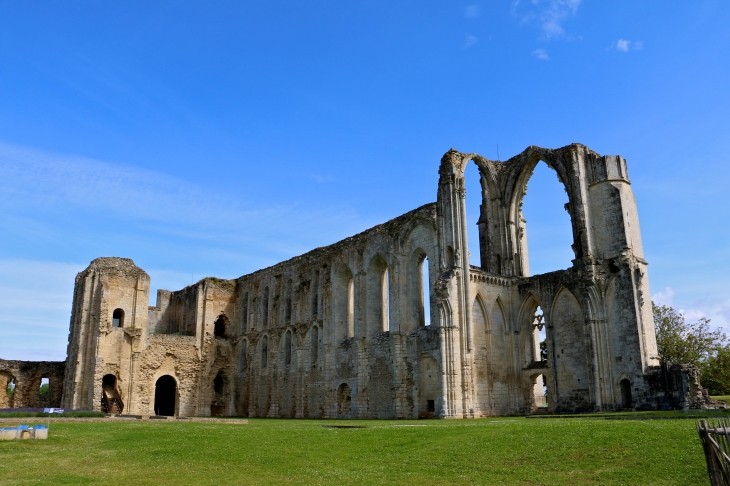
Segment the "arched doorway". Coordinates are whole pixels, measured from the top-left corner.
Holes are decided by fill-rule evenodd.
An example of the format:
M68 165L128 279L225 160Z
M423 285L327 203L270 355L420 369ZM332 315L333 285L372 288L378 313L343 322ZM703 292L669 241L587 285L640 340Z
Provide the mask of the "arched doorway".
M224 414L226 398L225 396L226 386L226 381L223 370L220 370L213 380L213 399L211 403L211 416L221 416Z
M117 379L115 375L111 374L103 375L102 382L102 387L101 408L102 412L115 414L122 413L124 406L117 388Z
M625 378L620 381L620 386L622 402L622 407L624 410L628 410L632 408L632 401L631 382Z
M337 412L338 416L345 416L349 417L351 412L351 389L346 383L342 383L339 387L337 393Z
M0 383L4 385L4 389L0 391L0 408L13 408L16 389L17 384L14 376L5 371L0 371Z
M177 385L175 379L168 375L164 375L157 380L155 390L155 400L154 409L155 415L164 416L174 416L175 412L177 395Z

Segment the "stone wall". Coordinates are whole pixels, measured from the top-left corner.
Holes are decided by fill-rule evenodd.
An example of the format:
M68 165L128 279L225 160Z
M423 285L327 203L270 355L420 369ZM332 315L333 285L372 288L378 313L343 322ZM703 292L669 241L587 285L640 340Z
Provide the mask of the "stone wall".
M55 408L60 406L63 389L63 382L66 362L39 362L7 360L0 359L0 402L0 409L9 408ZM48 379L48 392L41 395L41 384L44 379ZM15 384L13 393L8 393L8 386L11 382Z
M530 413L543 404L543 382L547 389L547 409L559 413L664 406L656 391L657 354L651 309L646 297L650 294L636 207L624 158L600 155L578 143L554 150L532 147L505 163L451 150L440 161L437 200L354 236L231 281L208 277L179 291L158 290L155 306L149 306L149 276L129 259L100 257L77 277L69 339L69 356L63 403L68 408L100 408L103 392L117 396L129 414L236 415L267 417L360 418L472 417ZM522 201L534 166L542 160L555 170L568 195L575 257L570 268L531 276ZM472 161L479 169L482 191L478 225L481 266L469 266L463 168ZM684 394L694 396L691 378L676 381ZM544 350L539 349L542 331L545 335Z

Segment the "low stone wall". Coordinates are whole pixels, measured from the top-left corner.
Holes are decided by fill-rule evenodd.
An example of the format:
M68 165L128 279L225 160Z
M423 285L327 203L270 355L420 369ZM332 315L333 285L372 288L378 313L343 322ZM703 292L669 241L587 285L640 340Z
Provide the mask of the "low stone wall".
M639 405L638 409L680 410L726 408L726 403L712 400L707 391L700 385L700 371L696 366L688 364L669 364L665 363L658 367L652 367L646 376L651 394L647 401Z

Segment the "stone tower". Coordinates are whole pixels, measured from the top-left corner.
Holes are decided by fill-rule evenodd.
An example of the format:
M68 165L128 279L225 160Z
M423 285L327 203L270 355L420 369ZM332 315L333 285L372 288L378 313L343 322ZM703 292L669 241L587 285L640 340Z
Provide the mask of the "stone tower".
M67 366L64 384L63 407L71 409L99 410L105 390L109 398L131 397L139 352L144 347L147 326L150 277L129 258L96 258L76 279L69 335ZM110 379L108 374L115 378L113 384Z

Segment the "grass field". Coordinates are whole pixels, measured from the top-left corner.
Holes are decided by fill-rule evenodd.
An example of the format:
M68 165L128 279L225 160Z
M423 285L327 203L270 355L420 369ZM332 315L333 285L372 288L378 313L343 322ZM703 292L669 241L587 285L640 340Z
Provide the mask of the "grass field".
M333 421L250 419L248 426L222 423L88 422L52 422L48 441L0 441L0 484L162 484L191 485L268 484L522 484L530 485L633 484L639 485L708 484L703 454L695 429L695 420L606 420L601 418L549 419L499 418L474 420L388 421ZM323 429L322 424L367 426L359 429Z

